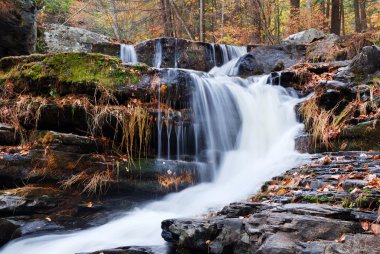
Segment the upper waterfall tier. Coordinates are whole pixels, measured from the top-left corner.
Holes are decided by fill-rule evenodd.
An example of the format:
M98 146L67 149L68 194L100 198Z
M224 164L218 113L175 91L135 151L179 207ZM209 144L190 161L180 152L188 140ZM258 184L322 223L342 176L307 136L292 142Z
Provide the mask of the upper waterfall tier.
M229 45L208 43L191 41L177 38L156 38L158 39L148 40L135 45L135 48L139 61L144 63L150 66L162 68L178 68L189 69L207 72L216 66L220 66L237 57L239 57L247 53L247 46L235 46Z

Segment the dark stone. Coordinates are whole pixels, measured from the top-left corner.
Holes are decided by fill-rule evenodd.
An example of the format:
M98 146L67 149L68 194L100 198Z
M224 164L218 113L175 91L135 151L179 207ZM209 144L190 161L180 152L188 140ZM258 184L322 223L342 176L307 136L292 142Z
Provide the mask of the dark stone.
M0 57L18 55L27 55L35 52L35 46L37 35L37 23L36 21L37 11L33 0L2 0L2 4L0 12Z
M162 61L160 67L163 68L172 68L176 67L180 68L189 69L207 72L215 66L221 66L223 63L223 55L219 44L212 44L187 40L178 38L156 38L158 39L148 40L135 45L135 47L139 62L142 62L150 66L154 66L154 58L157 45L162 45Z
M5 244L11 240L21 236L21 233L18 227L18 226L7 220L3 219L0 218L0 246L4 245Z
M257 75L265 73L269 73L287 68L295 64L299 61L303 60L305 52L305 46L301 45L276 45L272 46L259 46L254 48L246 55L241 57L240 61L238 63L239 75L244 76L248 76Z
M20 138L15 128L12 127L4 124L0 124L0 145L15 145L19 144L20 140Z
M354 58L352 62L349 66L350 71L358 75L365 75L372 74L378 71L380 71L380 47L374 45L372 46L367 46L362 49L361 53L360 53Z

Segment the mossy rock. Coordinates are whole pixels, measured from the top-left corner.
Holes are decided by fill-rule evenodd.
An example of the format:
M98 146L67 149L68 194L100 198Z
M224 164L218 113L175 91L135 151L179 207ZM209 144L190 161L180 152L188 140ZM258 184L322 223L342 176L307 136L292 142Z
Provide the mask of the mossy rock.
M60 96L73 93L80 94L88 94L92 95L97 91L106 89L111 91L123 86L136 84L140 79L143 72L147 72L148 66L140 64L132 65L123 65L120 59L113 57L100 54L90 53L58 53L56 54L36 55L17 57L7 57L0 60L0 84L11 84L14 92L19 93L30 93L54 96Z

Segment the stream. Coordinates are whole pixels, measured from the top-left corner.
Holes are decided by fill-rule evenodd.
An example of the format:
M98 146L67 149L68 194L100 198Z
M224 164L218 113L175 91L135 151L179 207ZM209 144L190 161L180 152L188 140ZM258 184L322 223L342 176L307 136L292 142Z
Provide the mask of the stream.
M161 221L171 218L202 216L211 211L216 211L228 203L244 199L258 190L263 182L297 165L304 157L294 150L294 139L304 126L297 122L294 106L301 101L291 92L280 86L269 85L267 76L252 77L245 79L233 76L236 74L235 66L244 51L225 49L229 54L223 66L214 68L208 73L193 73L189 70L195 90L191 104L196 122L196 126L200 126L201 137L207 148L204 155L209 166L207 170L212 170L212 180L166 196L162 200L152 202L126 212L121 216L103 225L85 230L61 234L51 234L12 241L0 250L1 254L45 254L62 254L88 252L124 246L164 246L165 242L161 236ZM122 51L126 60L136 62L137 58L130 47ZM159 50L154 59L155 66L160 67L160 54ZM155 250L159 253L165 253L165 248L161 247Z

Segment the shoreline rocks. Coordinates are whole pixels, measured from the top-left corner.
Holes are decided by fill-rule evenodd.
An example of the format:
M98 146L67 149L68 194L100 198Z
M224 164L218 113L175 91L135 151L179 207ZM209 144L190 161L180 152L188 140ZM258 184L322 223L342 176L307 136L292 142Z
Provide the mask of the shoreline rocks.
M260 192L247 201L234 203L226 207L215 215L208 216L203 219L182 219L166 220L162 222L163 238L176 246L177 253L189 253L193 252L206 253L323 253L359 253L363 251L367 253L376 253L380 250L376 243L380 240L380 236L372 233L364 225L377 223L380 192L374 189L372 193L368 193L363 185L370 186L369 182L357 184L349 177L356 174L364 179L369 176L379 180L379 170L376 165L380 157L380 153L341 152L321 155L314 155L310 164L293 169L265 184ZM361 170L366 164L366 171ZM361 211L354 207L362 207ZM349 182L351 187L347 190Z

